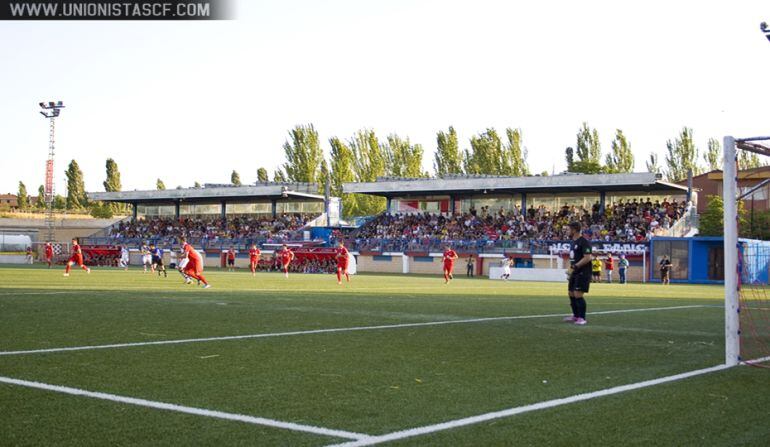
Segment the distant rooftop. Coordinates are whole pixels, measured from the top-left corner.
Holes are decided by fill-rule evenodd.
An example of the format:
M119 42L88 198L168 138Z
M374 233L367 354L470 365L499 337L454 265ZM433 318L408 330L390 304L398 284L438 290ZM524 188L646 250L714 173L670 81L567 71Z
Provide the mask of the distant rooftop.
M662 181L660 175L653 173L597 174L589 175L569 173L550 176L525 176L521 177L482 175L451 175L435 178L400 178L380 177L375 182L345 183L343 189L345 193L354 193L393 197L442 194L453 194L534 193L600 192L642 191L669 194L681 194L687 191L686 187Z
M141 190L113 192L91 192L87 193L89 199L108 202L139 203L210 202L226 201L273 200L295 201L302 200L324 200L324 196L318 194L318 185L313 183L265 182L261 182L256 184L237 186L229 184L207 184L200 188L186 188L159 190Z

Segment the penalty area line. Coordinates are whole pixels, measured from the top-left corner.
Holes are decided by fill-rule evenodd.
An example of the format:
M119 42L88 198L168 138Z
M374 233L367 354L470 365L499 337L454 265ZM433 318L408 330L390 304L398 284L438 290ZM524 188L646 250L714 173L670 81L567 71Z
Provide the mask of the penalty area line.
M342 443L334 444L328 447L358 447L369 446L420 436L494 420L531 412L589 400L667 383L724 370L733 367L725 364L649 380L561 398L536 403L454 420L436 424L413 428Z
M567 313L554 314L526 315L493 317L425 322L405 323L385 325L334 328L310 330L225 336L201 338L153 341L67 347L12 351L0 351L0 356L5 356L35 354L106 349L147 346L181 344L265 338L305 335L393 329L477 323L499 321L550 318L567 316ZM702 308L704 305L687 305L685 306L675 306L611 310L607 311L589 312L588 316L641 312Z
M61 393L70 395L86 397L142 407L176 412L205 417L239 422L319 435L354 440L362 440L367 439L369 435L327 428L281 421L265 418L205 409L123 396L99 392L89 391L75 388L32 381L23 380L0 376L0 383Z

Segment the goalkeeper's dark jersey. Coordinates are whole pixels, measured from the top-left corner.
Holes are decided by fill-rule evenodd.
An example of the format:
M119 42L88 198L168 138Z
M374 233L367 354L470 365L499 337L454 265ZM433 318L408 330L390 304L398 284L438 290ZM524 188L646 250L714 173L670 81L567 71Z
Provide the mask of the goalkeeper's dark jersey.
M582 236L575 240L572 241L570 247L570 263L572 267L585 256L590 256L592 252L592 248L590 242ZM591 274L591 263L589 262L583 265L579 270L580 273Z

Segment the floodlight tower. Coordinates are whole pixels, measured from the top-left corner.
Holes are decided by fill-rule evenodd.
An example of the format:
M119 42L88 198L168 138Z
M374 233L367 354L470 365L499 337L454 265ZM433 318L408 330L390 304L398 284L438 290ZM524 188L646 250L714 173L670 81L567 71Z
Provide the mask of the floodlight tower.
M49 152L46 167L45 190L46 216L45 220L47 229L46 242L52 242L54 238L54 199L54 166L55 144L55 119L60 115L61 109L65 107L61 100L56 102L39 102L41 109L40 114L49 120Z
M762 22L760 25L760 30L764 33L766 38L770 41L770 27L766 22Z

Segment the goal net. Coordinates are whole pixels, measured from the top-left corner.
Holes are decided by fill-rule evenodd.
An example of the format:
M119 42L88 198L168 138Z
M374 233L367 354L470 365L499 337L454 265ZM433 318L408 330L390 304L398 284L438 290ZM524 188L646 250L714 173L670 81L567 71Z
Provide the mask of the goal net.
M743 138L739 139L728 136L724 140L724 160L723 183L724 218L725 304L726 364L745 363L770 369L770 241L768 235L768 224L770 220L770 169L755 165L767 165L770 160L770 137ZM755 160L754 167L741 166L741 160Z

